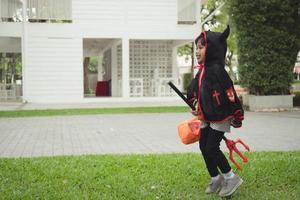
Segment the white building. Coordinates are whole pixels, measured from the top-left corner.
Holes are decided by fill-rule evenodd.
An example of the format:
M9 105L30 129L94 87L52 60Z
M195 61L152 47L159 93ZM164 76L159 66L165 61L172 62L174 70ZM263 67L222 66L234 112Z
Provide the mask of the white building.
M167 97L174 95L166 83L172 81L178 84L179 72L177 61L177 48L188 42L192 42L200 32L200 0L50 0L0 0L0 53L22 53L22 80L10 79L10 83L2 80L0 90L0 98L9 98L9 95L22 95L22 100L28 102L94 102L109 101L113 99L134 99L139 98L143 99ZM98 60L96 73L92 74L88 69L89 62L92 58ZM22 84L21 91L17 92L18 84ZM87 90L91 91L89 95Z

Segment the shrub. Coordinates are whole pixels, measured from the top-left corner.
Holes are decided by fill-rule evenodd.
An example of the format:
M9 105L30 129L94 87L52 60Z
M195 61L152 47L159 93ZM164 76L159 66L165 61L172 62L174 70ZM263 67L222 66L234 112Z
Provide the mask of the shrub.
M300 46L300 40L299 29L300 31L299 15L300 3L296 0L244 0L230 0L228 6L237 30L237 40L239 60L239 66L240 80L242 85L248 88L251 94L262 95L272 95L289 94L289 89L293 80L293 69L298 51Z
M300 106L300 91L295 92L292 94L294 94L293 101L293 106Z
M182 92L186 93L187 92L187 88L189 85L192 79L193 78L192 73L186 73L185 75L184 73L183 80L183 87L184 91Z

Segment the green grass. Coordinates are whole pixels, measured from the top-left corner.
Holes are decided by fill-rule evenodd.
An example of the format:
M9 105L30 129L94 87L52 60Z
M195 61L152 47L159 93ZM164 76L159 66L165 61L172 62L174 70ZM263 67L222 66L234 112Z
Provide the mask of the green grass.
M300 85L300 81L296 80L295 81L294 80L292 84L295 85Z
M191 199L221 199L216 195L209 196L204 193L206 185L210 179L200 154L160 154L158 155L100 155L78 156L70 156L35 158L0 159L0 199L99 199L103 200L110 199L143 199L172 199L176 200ZM243 184L234 195L232 199L285 199L300 199L300 151L293 152L266 152L246 153L250 161L247 165L242 165L243 169L237 173L245 180Z
M130 113L160 113L181 112L189 112L189 109L185 106L175 106L171 107L135 107L113 108L96 108L74 109L60 109L38 110L31 110L9 111L0 111L0 118L11 117L23 117L44 116L52 116L79 115L100 114L109 114Z

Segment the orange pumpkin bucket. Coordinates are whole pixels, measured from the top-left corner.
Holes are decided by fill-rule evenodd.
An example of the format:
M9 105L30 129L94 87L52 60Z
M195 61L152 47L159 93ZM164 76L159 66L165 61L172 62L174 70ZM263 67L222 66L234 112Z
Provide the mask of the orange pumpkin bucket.
M196 118L194 118L190 120L186 120L182 122L177 126L178 130L178 133L182 143L188 145L186 144L191 144L196 142L199 141L201 135L200 131L201 121Z

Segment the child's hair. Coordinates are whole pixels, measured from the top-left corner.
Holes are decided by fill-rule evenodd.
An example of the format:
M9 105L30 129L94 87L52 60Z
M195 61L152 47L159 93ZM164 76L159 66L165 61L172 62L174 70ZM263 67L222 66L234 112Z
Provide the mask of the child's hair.
M195 42L196 46L199 40L201 42L199 43L203 46L205 46L205 44L203 34L200 34L195 40Z

